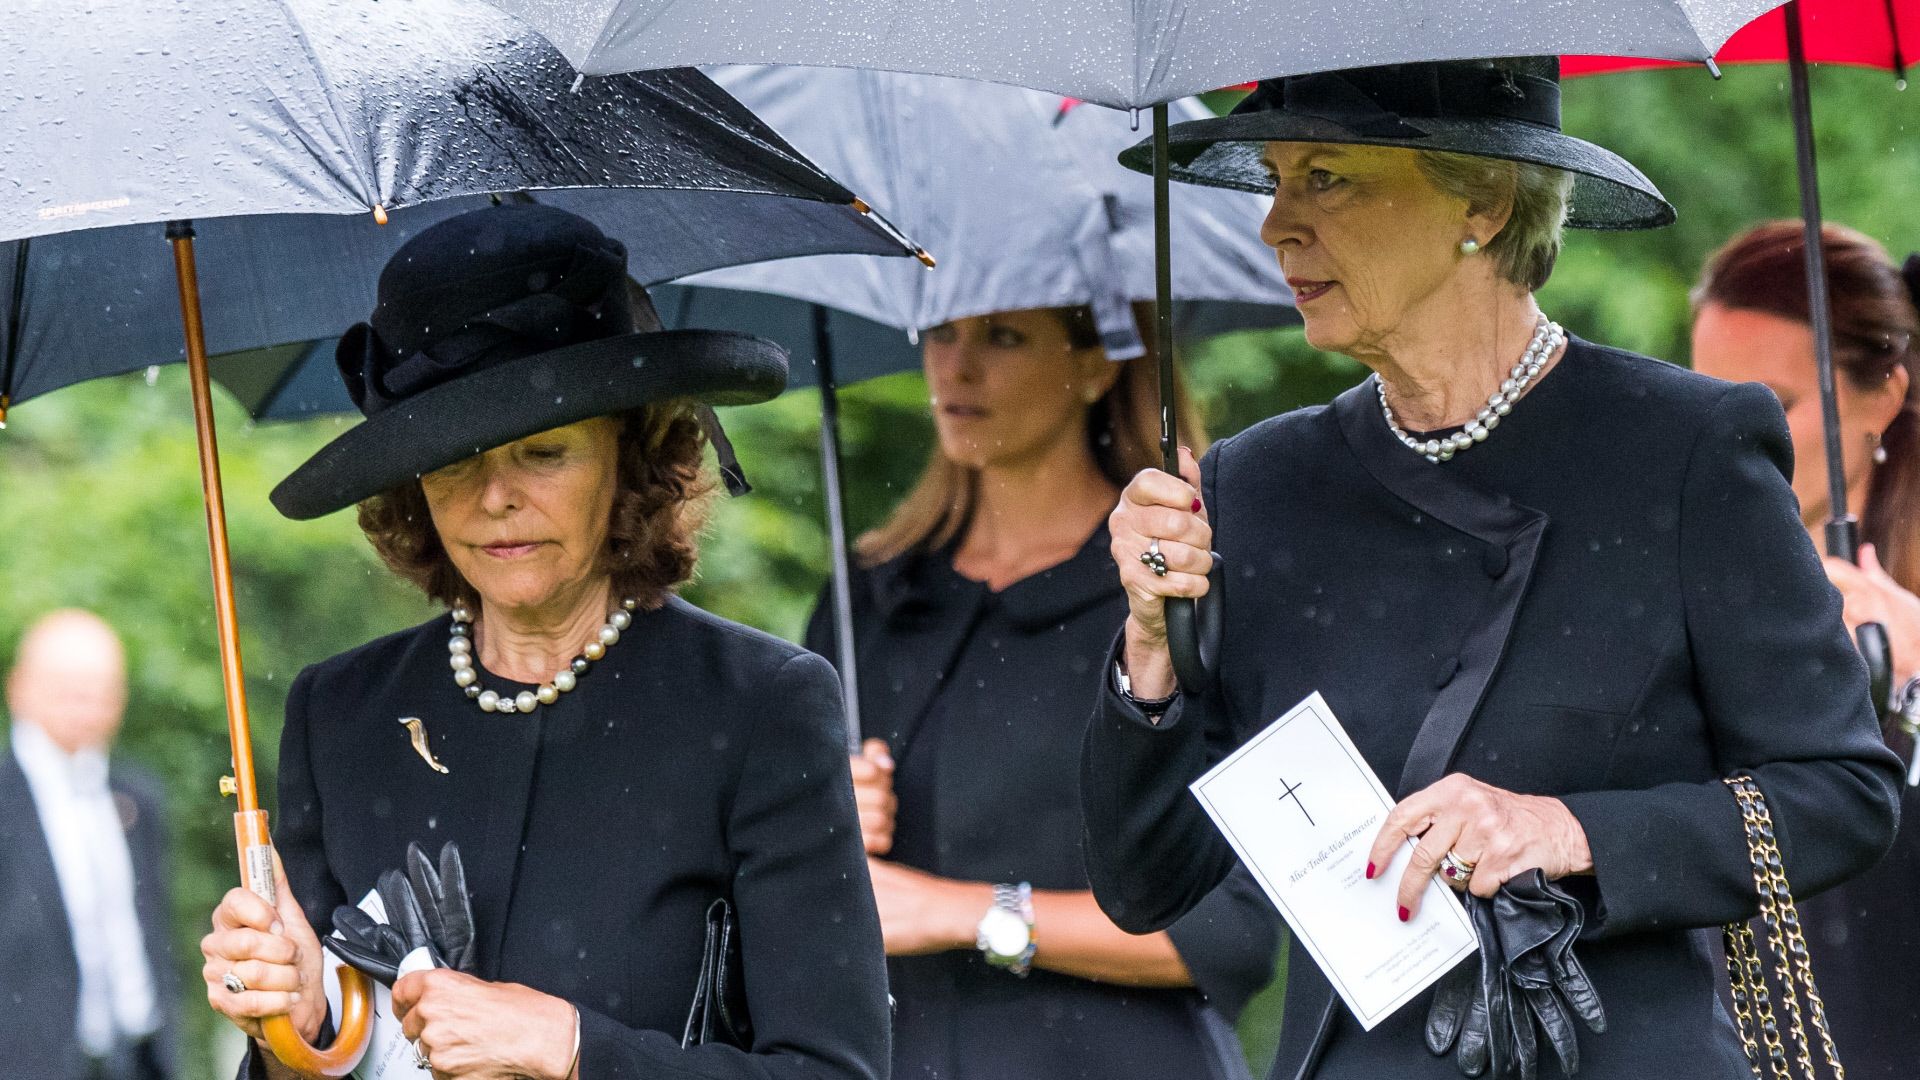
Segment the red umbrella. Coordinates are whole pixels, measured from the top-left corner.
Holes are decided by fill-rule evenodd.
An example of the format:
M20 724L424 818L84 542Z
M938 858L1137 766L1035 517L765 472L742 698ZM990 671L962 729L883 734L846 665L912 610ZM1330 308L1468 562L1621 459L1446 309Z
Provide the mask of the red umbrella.
M1804 0L1800 8L1805 60L1816 63L1878 68L1894 71L1904 90L1907 59L1920 54L1920 0ZM1715 55L1716 63L1790 63L1787 37L1787 6L1764 14L1736 32ZM1586 75L1681 65L1676 62L1607 56L1570 56L1563 58L1562 76Z
M1831 355L1831 322L1807 72L1808 61L1879 68L1894 71L1898 88L1905 89L1906 58L1920 51L1920 0L1792 0L1736 31L1708 65L1717 77L1716 63L1785 63L1789 66L1812 330L1815 341L1832 511L1826 526L1827 553L1858 563L1858 522L1847 510L1837 403ZM1884 626L1868 622L1857 629L1858 644L1870 670L1875 705L1885 717L1891 695L1891 656ZM1570 56L1563 59L1563 75L1584 75L1672 66L1666 62L1623 57Z

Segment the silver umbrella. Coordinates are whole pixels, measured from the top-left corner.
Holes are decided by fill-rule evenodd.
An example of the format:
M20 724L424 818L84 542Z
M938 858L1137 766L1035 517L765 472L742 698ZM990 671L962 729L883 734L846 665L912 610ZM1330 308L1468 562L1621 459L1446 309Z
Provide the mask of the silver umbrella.
M1139 137L1125 116L1048 93L957 79L858 70L760 67L714 69L713 78L830 172L889 206L905 229L940 253L940 268L931 273L907 260L828 255L735 267L694 276L661 309L671 324L749 328L804 306L810 330L780 340L812 340L815 378L822 390L822 457L831 546L837 658L849 714L849 745L859 746L857 663L853 650L847 537L840 489L835 359L843 351L862 363L858 376L877 374L874 354L834 348L834 331L864 333L875 324L896 328L896 347L885 352L897 369L919 366L918 350L904 347L919 330L960 318L1035 307L1090 306L1109 356L1125 360L1144 353L1131 305L1157 296L1152 264L1154 210L1149 179L1117 164L1116 154ZM1183 245L1170 290L1187 337L1292 321L1291 297L1272 251L1256 238L1264 200L1244 192L1203 188L1174 204L1168 229ZM1170 108L1182 120L1212 115L1189 99ZM827 309L860 317L833 326Z

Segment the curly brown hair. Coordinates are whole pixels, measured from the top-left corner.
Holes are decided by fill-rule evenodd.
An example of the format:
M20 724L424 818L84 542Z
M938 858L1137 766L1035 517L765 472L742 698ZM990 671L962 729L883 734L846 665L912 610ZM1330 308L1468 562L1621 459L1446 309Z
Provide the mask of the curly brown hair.
M658 608L678 586L692 578L698 561L698 536L717 485L704 467L705 429L691 403L667 401L616 415L621 424L617 444L618 475L607 543L597 568L610 577L613 595L637 599L644 610ZM448 606L477 605L478 595L456 568L437 535L421 484L417 479L359 503L358 523L376 552L394 573L416 586L430 598Z

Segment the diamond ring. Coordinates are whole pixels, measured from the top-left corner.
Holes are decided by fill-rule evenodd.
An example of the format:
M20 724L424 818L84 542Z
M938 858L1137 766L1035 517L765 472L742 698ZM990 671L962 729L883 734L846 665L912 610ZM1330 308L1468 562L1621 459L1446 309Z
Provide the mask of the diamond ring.
M1451 851L1449 851L1442 856L1440 863L1440 873L1451 884L1464 888L1472 876L1476 863L1462 858Z
M230 969L222 978L222 984L227 991L232 994L239 994L247 992L248 988L245 982Z

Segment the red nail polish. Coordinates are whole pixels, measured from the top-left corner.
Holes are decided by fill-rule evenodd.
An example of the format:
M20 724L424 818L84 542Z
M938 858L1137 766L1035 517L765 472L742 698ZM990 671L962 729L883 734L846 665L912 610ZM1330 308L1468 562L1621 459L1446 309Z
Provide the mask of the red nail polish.
M1366 864L1365 875L1366 879L1370 880L1374 877L1376 870L1375 866L1371 861Z
M1399 920L1404 923L1410 920L1410 912L1406 907L1402 906L1398 908Z
M1202 502L1197 497L1193 502L1191 508L1192 512L1197 513L1202 509Z

